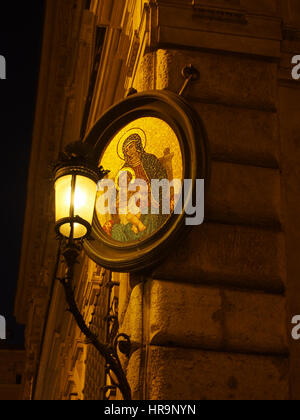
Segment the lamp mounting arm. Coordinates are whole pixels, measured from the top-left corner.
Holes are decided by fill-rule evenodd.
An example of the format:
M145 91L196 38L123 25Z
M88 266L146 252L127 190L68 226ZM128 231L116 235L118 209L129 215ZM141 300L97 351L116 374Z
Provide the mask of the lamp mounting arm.
M118 354L118 339L121 337L126 338L126 342L129 349L130 345L130 340L128 336L124 334L120 334L113 345L101 343L97 336L89 329L78 307L76 302L73 288L74 268L81 250L81 244L79 245L72 241L73 242L68 241L62 253L65 262L67 266L65 278L59 279L64 289L66 300L69 306L69 311L73 316L80 330L85 336L90 344L92 344L105 360L109 371L113 372L118 382L116 384L123 396L124 400L131 400L131 390L121 364Z
M200 74L198 70L191 64L187 66L185 66L182 70L182 75L185 80L183 85L179 93L178 94L179 96L183 96L183 94L185 91L189 83L193 81L197 81L200 77Z

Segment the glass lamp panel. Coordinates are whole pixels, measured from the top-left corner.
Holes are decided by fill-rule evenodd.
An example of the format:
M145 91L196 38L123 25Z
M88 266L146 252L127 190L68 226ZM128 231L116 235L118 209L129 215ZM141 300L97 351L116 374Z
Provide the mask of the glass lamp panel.
M80 224L76 223L74 223L74 230L73 235L74 239L77 239L82 238L87 234L87 230L86 227ZM69 238L71 234L71 228L70 223L66 223L59 228L61 234L66 237Z
M78 216L83 219L91 225L92 225L97 189L97 184L92 180L86 177L82 176L76 176L75 192L74 197L74 217ZM76 226L74 230L76 232Z
M55 183L55 196L56 218L56 222L64 218L68 218L70 215L71 193L71 187L72 175L67 175L57 179Z
M92 225L97 188L97 186L95 182L88 178L83 176L77 175L76 177L74 197L74 217L78 216L89 224ZM67 175L57 179L55 184L56 218L56 222L58 222L62 219L66 218L70 218L71 197L72 179L72 175ZM83 225L79 223L74 223L74 227L73 236L75 240L83 237L87 234L87 228ZM69 238L71 233L71 228L70 223L64 223L59 229L62 235Z

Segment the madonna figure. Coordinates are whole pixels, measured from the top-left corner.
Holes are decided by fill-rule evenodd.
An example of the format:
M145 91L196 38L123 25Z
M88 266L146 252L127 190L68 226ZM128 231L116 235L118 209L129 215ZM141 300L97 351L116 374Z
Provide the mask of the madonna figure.
M140 135L135 133L126 138L122 147L125 162L121 169L115 181L117 190L119 189L119 178L120 174L126 172L128 177L128 182L134 179L140 179L146 181L148 188L148 200L149 213L151 209L151 180L154 179L160 180L168 178L166 169L162 165L159 159L153 154L147 153L144 149ZM131 242L139 240L149 236L157 230L166 220L169 215L158 214L141 214L133 215L129 211L125 214L118 214L112 217L110 221L105 224L104 229L112 238L120 242ZM117 209L127 208L127 203L123 203L119 202L119 194L117 200ZM128 192L128 202L134 193Z

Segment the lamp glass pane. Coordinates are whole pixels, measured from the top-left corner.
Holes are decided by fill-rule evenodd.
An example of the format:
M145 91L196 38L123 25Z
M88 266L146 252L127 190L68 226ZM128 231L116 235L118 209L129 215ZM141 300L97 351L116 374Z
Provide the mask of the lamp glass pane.
M92 224L97 188L96 182L86 177L78 175L76 177L74 199L74 217L78 216L91 225ZM55 184L56 198L56 222L64 218L70 218L71 195L72 177L71 175L67 175L58 179ZM79 223L74 223L74 233L73 231L74 240L85 236L87 232L87 228ZM70 223L66 223L60 227L60 233L66 237L70 237L71 231Z
M72 177L71 175L67 175L57 179L55 183L55 196L56 218L56 222L62 219L70 216L71 189L71 185Z
M87 234L87 230L86 227L80 224L76 223L74 223L74 230L73 235L74 239L78 239L83 237ZM71 233L71 228L70 223L66 223L60 227L59 230L62 235L68 238L70 237Z
M76 176L76 182L74 200L74 217L79 216L91 225L93 219L95 202L97 190L97 186L95 182L87 177L81 176Z

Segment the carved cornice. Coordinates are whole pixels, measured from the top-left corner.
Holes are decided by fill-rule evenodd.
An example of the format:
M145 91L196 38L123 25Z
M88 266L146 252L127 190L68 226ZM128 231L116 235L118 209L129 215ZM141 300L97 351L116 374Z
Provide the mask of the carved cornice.
M292 26L286 25L283 28L283 40L292 41L300 41L300 28Z
M197 0L193 0L193 4L194 16L199 18L212 20L233 22L245 25L247 22L246 14L244 10L224 7L214 6L210 6L199 3Z

